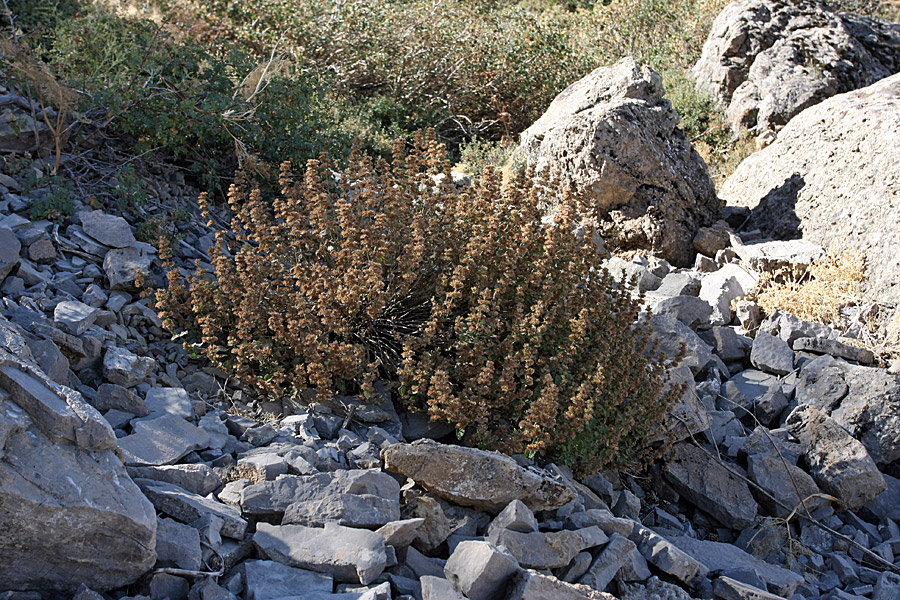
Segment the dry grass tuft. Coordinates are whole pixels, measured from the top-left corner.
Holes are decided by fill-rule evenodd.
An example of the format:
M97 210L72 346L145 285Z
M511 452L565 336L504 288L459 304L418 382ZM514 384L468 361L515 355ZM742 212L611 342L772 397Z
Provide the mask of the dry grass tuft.
M830 248L827 253L812 263L805 272L785 268L774 273L765 273L761 276L757 301L765 313L771 314L776 310L785 311L804 320L832 324L841 323L841 308L860 302L865 275L864 257L858 251L848 250L840 253Z

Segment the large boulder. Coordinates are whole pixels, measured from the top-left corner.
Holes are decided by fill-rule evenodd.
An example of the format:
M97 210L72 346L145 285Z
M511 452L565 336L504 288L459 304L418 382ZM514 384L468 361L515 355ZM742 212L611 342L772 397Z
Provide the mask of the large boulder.
M153 566L157 558L155 550L157 521L154 508L129 477L120 460L114 455L115 437L105 420L75 392L56 386L40 372L0 351L3 374L0 378L0 519L0 558L0 581L4 589L54 591L73 594L81 583L101 592L132 583Z
M678 126L680 118L666 99L660 76L648 67L642 68L630 57L611 66L598 68L560 93L543 116L522 134L519 152L539 170L549 169L586 196L599 213L610 249L650 249L657 255L679 266L690 266L695 253L691 241L699 228L713 223L718 216L719 202L705 164Z
M780 129L802 110L832 96L867 86L900 70L900 24L854 15L833 13L819 0L738 0L726 6L716 19L693 73L698 84L725 106L729 123L735 130L745 126L758 133Z
M860 441L877 464L889 464L900 458L900 376L892 374L883 369L852 365L828 355L824 355L804 365L797 383L796 398L799 404L814 406L827 414L839 425Z
M826 247L832 245L836 250L855 249L866 256L869 291L880 301L900 302L900 253L896 252L896 232L900 230L900 213L896 210L900 197L900 177L896 176L900 152L900 73L866 88L830 98L796 116L781 132L776 142L744 160L720 188L720 195L729 205L750 207L752 213L746 229L759 229L767 236L777 239L804 238Z
M457 446L444 445L425 438L409 444L395 444L382 451L386 470L407 476L429 491L451 502L496 514L514 500L520 500L532 510L552 510L560 507L575 499L575 494L563 484L534 469L521 468L512 458L499 453Z

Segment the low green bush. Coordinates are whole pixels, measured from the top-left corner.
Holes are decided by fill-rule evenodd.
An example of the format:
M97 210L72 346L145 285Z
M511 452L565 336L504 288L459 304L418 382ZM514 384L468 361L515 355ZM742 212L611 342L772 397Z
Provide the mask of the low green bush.
M278 398L296 396L309 386L323 393L373 394L375 379L398 383L396 394L412 408L451 424L472 444L507 451L546 455L586 474L604 465L638 460L648 452L645 442L679 389L663 393L665 367L649 343L647 324L637 320L641 299L616 283L601 266L585 207L556 183L524 174L505 184L490 167L475 185L458 190L452 184L442 145L418 135L415 148L405 155L403 141L395 144L393 164L373 160L357 150L337 182L327 158L309 162L304 179L292 178L286 163L281 175L282 192L270 198L240 182L230 189L234 237L221 230L209 254L215 272L198 271L185 280L169 261L168 288L157 293L157 305L167 327L191 341L198 340L211 361ZM555 224L542 224L542 210L555 204Z

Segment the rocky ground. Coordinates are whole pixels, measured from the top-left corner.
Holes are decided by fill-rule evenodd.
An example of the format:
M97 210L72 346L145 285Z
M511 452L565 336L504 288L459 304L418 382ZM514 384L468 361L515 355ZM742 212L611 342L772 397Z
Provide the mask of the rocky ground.
M167 336L158 317L134 285L137 271L162 280L155 247L135 239L135 210L159 214L173 230L181 269L206 260L212 232L194 219L166 220L166 207L195 195L176 170L155 172L155 202L123 211L81 199L73 216L55 221L31 219L33 206L52 197L48 159L37 159L0 183L0 599L155 600L401 599L432 600L647 599L900 598L900 414L900 368L870 351L862 306L841 330L781 313L763 316L752 295L761 277L787 265L807 265L824 251L809 239L779 240L767 211L782 180L766 170L798 154L790 140L813 135L812 125L795 135L789 123L772 147L756 155L724 186L734 197L720 215L709 214L710 178L682 133L653 72L623 60L568 89L522 144L532 161L551 160L565 146L600 145L571 158L575 180L608 182L595 190L611 221L631 231L621 250L643 242L648 250L608 259L607 266L620 281L633 280L646 294L646 309L664 352L686 357L670 374L687 389L658 434L674 442L667 459L641 474L604 471L579 480L562 467L457 446L451 429L396 409L387 392L373 405L352 397L314 398L290 406L268 403ZM791 165L815 183L817 207L793 213L799 234L830 229L814 220L824 204L853 205L848 191L827 195L834 156L897 153L895 146L861 144L864 135L889 132L900 83L896 76L863 91L840 95L796 117L817 124L816 110L864 112L877 104L876 118L858 121L818 160L814 151ZM896 177L854 179L869 211L887 214L898 189ZM831 226L853 226L867 251L889 266L892 235L850 216ZM884 269L869 292L897 290L898 272ZM101 176L78 178L78 185L103 193ZM674 219L666 225L652 220L654 202ZM69 174L91 156L65 156ZM647 120L658 134L649 136L633 125ZM824 132L800 145L821 148ZM22 103L5 94L9 111ZM8 148L15 132L1 131Z

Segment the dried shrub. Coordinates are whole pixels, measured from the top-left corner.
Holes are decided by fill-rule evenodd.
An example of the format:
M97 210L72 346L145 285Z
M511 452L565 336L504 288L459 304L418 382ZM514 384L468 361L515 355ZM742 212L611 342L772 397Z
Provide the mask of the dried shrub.
M816 260L806 270L783 269L776 273L764 273L760 281L757 302L766 313L771 314L776 310L785 311L805 320L830 324L841 323L841 309L860 300L865 275L864 258L860 252L849 250L840 253L830 248L827 253Z
M600 265L592 229L578 200L556 183L524 174L504 184L490 167L477 184L460 190L453 187L442 147L432 137L419 136L408 155L398 141L392 164L354 152L345 173L336 178L326 157L310 162L302 182L282 171L282 192L270 203L238 182L229 192L235 237L220 231L210 252L214 273L199 270L185 280L177 269L169 270L169 289L158 293L158 307L171 330L193 330L211 360L278 397L295 396L305 388L369 395L377 378L397 384L396 392L410 407L453 425L474 444L506 451L548 455L586 473L614 461L632 461L644 456L646 435L658 425L667 404L680 390L663 393L665 368L650 342L646 323L637 320L641 298L615 283ZM553 221L542 220L543 209L556 205Z

